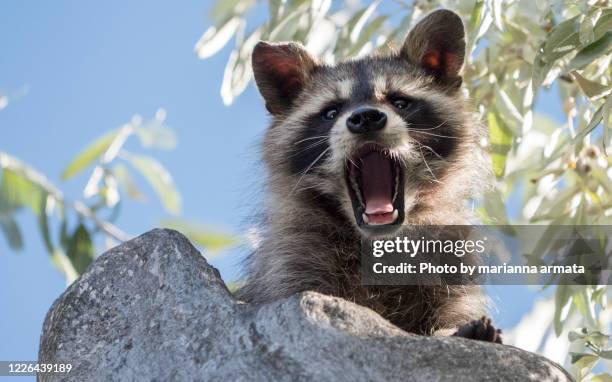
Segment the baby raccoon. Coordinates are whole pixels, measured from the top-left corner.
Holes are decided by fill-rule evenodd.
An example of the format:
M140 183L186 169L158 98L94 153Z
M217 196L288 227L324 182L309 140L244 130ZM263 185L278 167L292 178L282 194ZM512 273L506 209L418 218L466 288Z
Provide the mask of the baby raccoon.
M449 10L438 10L428 15L410 31L399 52L386 55L374 55L330 65L317 61L298 43L258 43L253 51L252 62L255 80L273 120L263 140L263 155L267 169L267 196L263 209L262 242L246 261L246 284L237 292L241 299L259 304L308 290L340 297L371 308L405 331L422 334L454 333L461 336L500 342L499 332L486 319L478 320L486 311L486 301L478 286L365 286L360 281L361 238L394 233L400 235L412 225L467 225L474 220L466 201L488 182L489 168L480 143L484 131L467 106L461 89L462 79L460 72L465 58L465 31L460 17Z

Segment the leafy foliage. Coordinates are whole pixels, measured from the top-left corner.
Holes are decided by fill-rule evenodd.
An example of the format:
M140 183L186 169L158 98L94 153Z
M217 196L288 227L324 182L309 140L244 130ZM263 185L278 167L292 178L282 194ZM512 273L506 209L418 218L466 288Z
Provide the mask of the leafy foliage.
M331 62L366 54L375 50L384 52L399 46L410 25L426 13L438 7L451 8L463 17L467 29L469 58L464 69L465 87L478 112L489 127L488 146L498 184L497 191L486 197L480 209L484 221L491 223L522 223L587 225L612 223L612 172L608 149L610 145L610 111L612 107L611 53L612 49L612 2L604 0L578 2L566 0L499 0L367 2L364 6L352 1L334 2L327 0L272 0L262 3L251 0L217 1L211 13L216 25L209 27L194 48L200 58L208 58L218 52L233 39L235 45L228 60L221 89L222 100L228 105L244 90L251 78L250 52L258 40L281 41L292 40L301 42L313 53ZM570 316L577 315L590 333L598 332L605 321L602 314L607 286L556 286L554 330L560 336ZM588 355L571 357L575 372L580 379L598 381L611 380L608 374L591 375L588 370L600 359L608 357L608 350L592 348ZM560 109L565 113L565 121L553 121L535 112L537 97L557 97ZM510 199L521 200L519 214L507 214ZM548 239L554 239L555 232L551 231ZM267 9L267 18L260 17Z
M175 229L189 237L196 244L206 248L208 251L215 252L225 248L239 244L239 240L234 236L202 225L197 223L183 220L173 219L167 219L162 221L161 225L167 228Z
M177 142L174 132L164 124L165 110L159 110L153 119L143 122L142 117L136 116L128 123L96 139L78 154L62 173L62 179L68 180L92 167L91 173L83 191L84 201L71 202L64 197L62 192L41 173L7 153L0 152L0 229L12 249L19 250L24 246L24 239L15 216L22 209L29 209L36 217L44 244L54 263L65 275L69 283L85 271L96 256L95 237L105 238L106 248L131 237L113 224L119 215L119 207L125 197L140 201L146 200L145 194L139 187L132 172L138 173L151 187L168 213L175 215L180 214L181 198L170 174L160 162L148 155L127 151L124 146L130 137L137 137L143 148L173 149ZM176 217L173 225L188 228L184 231L193 241L214 251L236 242L232 235L211 232L195 225L189 225Z

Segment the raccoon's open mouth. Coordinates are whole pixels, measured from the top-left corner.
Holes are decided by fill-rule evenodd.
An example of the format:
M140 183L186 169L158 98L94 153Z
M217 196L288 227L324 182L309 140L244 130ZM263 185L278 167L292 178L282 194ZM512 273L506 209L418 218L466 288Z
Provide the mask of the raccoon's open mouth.
M404 219L404 205L403 172L399 163L389 155L389 152L382 147L374 144L366 144L357 150L347 162L346 171L346 179L357 225L362 228L373 229L379 231L401 225Z

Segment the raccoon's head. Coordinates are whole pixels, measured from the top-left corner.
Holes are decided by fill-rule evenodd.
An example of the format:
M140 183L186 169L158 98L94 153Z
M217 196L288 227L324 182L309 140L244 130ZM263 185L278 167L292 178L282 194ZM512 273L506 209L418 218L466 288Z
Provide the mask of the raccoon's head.
M466 161L462 153L468 151L463 143L469 141L474 127L466 111L460 87L462 79L459 73L463 65L465 52L465 33L461 18L451 11L440 10L429 14L409 32L399 52L350 60L333 65L321 63L310 55L301 45L294 43L273 44L261 42L255 47L252 58L255 81L274 120L264 140L264 156L270 172L271 187L280 201L268 208L284 208L282 203L300 201L351 222L365 235L391 232L421 208L420 204L460 172Z

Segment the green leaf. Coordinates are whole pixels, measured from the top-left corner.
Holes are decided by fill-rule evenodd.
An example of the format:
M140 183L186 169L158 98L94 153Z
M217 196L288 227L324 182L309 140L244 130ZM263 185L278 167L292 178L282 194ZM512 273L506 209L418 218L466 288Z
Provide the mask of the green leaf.
M580 329L572 330L568 333L568 338L570 342L573 342L580 339L584 339L588 334L585 327Z
M380 0L376 1L373 1L370 5L359 12L359 16L353 19L355 23L351 22L350 37L351 44L355 44L359 39L361 33L367 21L371 16L380 2Z
M78 274L84 273L89 265L91 264L94 258L94 250L91 235L83 224L80 224L76 229L69 240L67 251L67 256Z
M66 180L72 177L90 165L104 153L111 145L121 130L115 130L104 135L96 140L79 153L67 167L63 172L61 176L62 179Z
M578 73L575 70L572 74L576 81L587 97L596 99L604 95L612 90L611 86L607 86L597 82L587 79Z
M602 120L603 116L603 105L596 110L587 126L576 135L573 140L574 143L580 142L583 138L599 125Z
M269 0L268 3L268 16L271 24L275 23L277 19L281 14L284 10L284 5L285 1L281 0ZM223 2L222 0L221 3Z
M596 290L594 291L592 297L592 301L596 302L602 306L602 308L606 309L606 304L607 286L601 286Z
M491 150L492 163L494 172L497 177L503 177L505 170L505 166L507 158L507 154L511 148L513 137L511 130L507 127L496 112L487 112L487 119L489 130L489 138Z
M360 34L358 40L353 44L349 53L347 54L350 56L354 55L360 52L363 47L370 41L372 37L381 27L388 17L385 15L379 15L370 23L366 26Z
M470 14L470 20L468 24L468 29L470 32L470 37L468 42L468 46L466 50L470 55L473 50L473 47L475 47L476 43L481 36L487 31L493 19L489 17L489 23L482 22L487 14L488 9L485 5L484 0L476 0Z
M502 193L498 190L492 192L488 192L484 197L484 206L488 216L491 224L500 225L509 225L510 223L507 216L506 206L502 198Z
M54 265L64 274L66 278L68 283L72 283L78 276L78 274L64 252L59 248L55 248L51 254L51 260Z
M581 286L581 290L573 294L572 299L573 304L580 313L586 320L590 325L595 325L595 319L591 310L591 305L589 301L588 297L586 293L585 287Z
M205 59L210 57L215 54L225 46L236 32L243 22L242 18L238 17L233 17L226 21L218 28L214 26L209 27L196 44L194 49L200 59Z
M530 220L530 224L542 220L546 220L563 213L567 210L566 206L571 200L581 189L577 186L574 186L561 189L553 199L543 199Z
M594 27L602 13L600 7L593 7L585 16L581 23L580 27L579 36L580 43L584 46L592 42L595 38L594 31Z
M146 197L141 191L131 174L127 166L122 163L117 163L113 168L112 172L118 183L123 189L127 194L131 198L138 201L145 201Z
M156 160L148 156L133 154L125 154L126 158L132 165L149 183L158 196L166 210L173 214L179 214L181 207L181 200L180 195L169 172Z
M598 39L606 33L612 29L612 9L608 8L603 10L602 14L597 21L593 29L594 39Z
M603 333L599 331L593 331L595 332L590 332L586 338L586 340L587 340L591 342L596 346L600 348L606 347L609 341L610 337L610 336Z
M574 215L570 221L571 224L576 225L586 225L591 224L586 221L587 216L586 213L586 194L580 194L579 199L576 206L574 210Z
M612 179L601 169L596 167L591 170L591 176L603 187L605 191L608 195L612 195Z
M523 132L520 129L523 123L523 117L506 92L501 88L502 87L497 86L495 88L495 105L496 109L503 118L502 120L507 128L511 129L514 135L519 135Z
M571 352L570 355L571 359L571 363L575 365L579 370L585 369L590 370L600 358L595 355L586 353L579 353Z
M225 68L221 88L221 96L225 105L230 105L234 100L247 86L252 76L251 61L250 54L257 41L261 39L264 27L261 27L254 30L246 39L240 48L235 49L230 55Z
M299 19L304 13L304 8L299 8L294 10L290 13L283 17L279 23L270 31L269 38L272 41L282 41L291 40L299 28L300 26Z
M48 200L47 197L43 197L42 199L40 212L37 217L38 219L38 224L45 247L50 255L54 254L56 250L55 246L52 241L51 236L49 224L49 217L47 213L47 204Z
M533 64L533 76L532 74L534 92L538 89L554 65L557 60L575 50L580 44L579 38L580 20L580 16L575 16L556 25L548 36L544 45L536 57Z
M47 193L37 184L26 178L25 173L4 169L3 174L2 181L0 185L0 212L9 213L22 207L29 207L35 215L40 212L40 202L43 195Z
M232 17L243 12L248 6L251 1L247 0L225 0L221 1L216 1L214 7L210 10L210 17L218 22L222 23Z
M607 349L598 353L598 355L602 358L610 360L612 360L612 349Z
M567 305L570 301L571 295L570 287L567 285L558 285L555 292L555 309L553 323L555 333L557 337L560 336L563 330L563 323L564 319L562 316L565 310Z
M23 247L23 238L20 230L18 225L16 221L13 217L8 215L0 214L0 229L3 233L7 240L9 247L14 250L21 250Z
M3 170L0 168L2 176L0 179L0 214L10 214L23 206L21 195L21 193L16 192L15 183L19 176L13 171L6 169Z
M344 24L339 32L339 35L334 48L334 54L339 58L347 57L349 52L352 50L354 44L357 40L363 26L367 20L375 10L379 3L379 1L375 1L366 6L361 8L353 14L349 20Z
M544 58L544 53L540 51L534 59L532 75L532 80L534 92L540 87L546 78L548 74L554 65L554 61L547 62Z
M612 95L608 95L603 106L602 114L603 136L603 140L602 138L603 143L604 153L608 156L607 150L607 146L609 143L609 132L612 127L610 123L610 119L611 115L610 115L612 108Z
M602 373L594 376L588 381L591 382L612 382L612 377L610 374L606 373Z
M495 22L496 27L501 31L505 30L504 29L504 25L502 17L502 0L493 0L489 2L489 6L491 9L491 13Z
M571 61L567 64L566 70L580 69L606 54L612 49L612 31L609 31L596 41L581 49Z
M202 225L200 224L183 220L173 219L161 221L161 225L164 227L174 229L184 234L193 242L209 251L216 252L222 249L238 244L240 241L236 236L218 231Z
M60 244L62 248L64 251L67 249L69 241L68 228L68 222L66 218L65 213L65 212L62 207L62 209L60 209Z
M580 43L579 39L580 21L580 16L575 16L556 25L549 35L543 48L544 58L545 62L552 62L574 50Z

